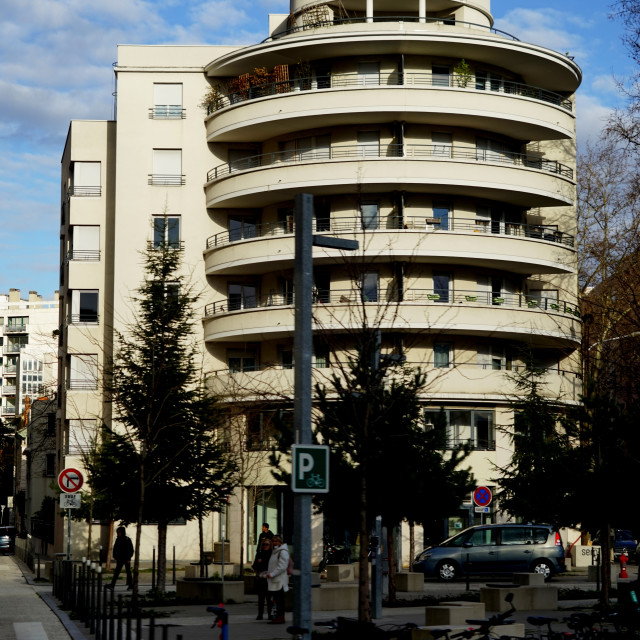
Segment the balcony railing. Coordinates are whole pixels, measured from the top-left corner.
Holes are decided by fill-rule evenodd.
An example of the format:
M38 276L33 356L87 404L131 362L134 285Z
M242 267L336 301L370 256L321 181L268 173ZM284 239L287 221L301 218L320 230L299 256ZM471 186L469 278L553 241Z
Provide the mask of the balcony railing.
M67 252L67 260L70 261L100 261L101 254L100 250L81 250L75 249Z
M101 186L73 186L69 188L68 193L69 196L82 197L97 197L101 196Z
M14 385L4 385L0 388L3 396L15 396L16 392L16 386Z
M3 346L3 354L7 355L8 354L19 354L21 350L27 346L26 344L8 344Z
M4 373L5 375L10 374L15 374L17 370L17 366L15 365L5 365L4 368Z
M321 20L314 22L308 22L273 35L263 41L264 42L277 39L296 32L325 27L330 27L342 25L377 23L421 23L428 24L445 25L457 27L463 26L464 27L483 30L493 34L502 36L514 41L519 41L519 39L508 33L483 24L469 22L456 20L454 18L432 17L422 17L415 14L408 16L374 16L364 17L364 16L344 18L336 18L329 20Z
M67 381L66 389L71 390L94 390L98 388L97 380L93 379L71 379Z
M326 304L346 305L355 306L371 303L389 305L419 304L440 305L488 306L514 309L518 308L533 311L553 313L581 318L579 308L574 304L551 297L540 297L517 293L480 292L476 290L458 290L410 289L405 290L401 300L382 295L380 291L363 291L351 289L324 291L314 291L313 305L320 307ZM241 298L228 299L206 305L204 312L205 318L227 313L245 310L268 309L275 307L294 306L294 294L271 294L265 295L245 296Z
M4 332L5 334L10 333L26 333L28 330L28 323L23 323L21 324L11 324L5 325Z
M366 219L360 217L316 218L315 225L315 233L337 233L355 231L385 231L464 232L485 235L506 235L537 239L564 245L570 247L574 247L574 236L559 230L554 225L535 225L522 223L494 221L475 218L463 218L451 217L446 221L435 221L427 216L426 211L424 216L391 216ZM256 223L237 230L220 232L209 237L206 244L207 249L226 246L230 243L282 235L292 235L295 231L295 223L291 221Z
M2 415L15 415L16 411L15 407L7 406L3 406L2 409Z
M207 107L207 115L226 107L248 101L278 95L321 90L366 87L394 87L472 90L487 93L498 93L512 97L531 99L559 106L569 111L573 111L573 105L571 101L560 94L535 86L506 80L480 77L468 78L455 75L443 76L426 72L380 73L362 74L354 73L298 78L245 88L221 97Z
M70 314L70 324L99 324L99 315L96 313L82 313L78 314Z
M156 105L149 109L149 119L186 119L186 110L180 105Z
M148 174L148 185L173 186L180 186L185 185L186 181L185 175L175 175L153 174Z
M159 250L164 249L177 250L184 251L184 241L148 241L147 246L149 250Z
M300 164L331 160L352 160L399 159L439 161L456 160L477 162L485 164L523 167L529 169L535 169L573 179L573 169L556 161L536 156L506 151L502 152L479 149L474 147L450 146L439 144L361 144L279 151L252 156L225 163L210 170L207 175L207 183L237 172L281 165Z

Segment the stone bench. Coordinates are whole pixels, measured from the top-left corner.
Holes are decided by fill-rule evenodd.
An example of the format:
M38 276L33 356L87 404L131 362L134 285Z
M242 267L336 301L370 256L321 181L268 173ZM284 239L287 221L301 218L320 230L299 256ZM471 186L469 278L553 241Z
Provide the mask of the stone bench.
M424 592L424 574L416 572L398 572L396 575L396 590L399 592Z
M558 588L547 585L542 586L520 586L516 588L504 586L488 586L480 589L480 599L489 611L502 612L507 611L511 605L505 601L506 594L513 593L513 605L517 611L545 610L549 611L558 609Z
M433 640L432 631L439 630L445 628L450 629L451 635L468 629L470 625L458 626L438 625L428 626L425 625L412 630L411 640ZM525 638L525 626L521 622L508 625L501 625L493 628L498 636L507 636L521 638Z
M425 607L425 625L433 627L438 625L447 627L464 625L468 619L481 619L485 617L485 607L483 603L461 603L453 604L449 603L438 605Z
M324 585L311 589L312 611L327 611L354 610L358 609L358 584L335 584L333 585Z
M543 586L546 584L544 575L539 573L529 573L516 573L512 574L513 579L513 583L524 586Z
M356 566L352 564L336 564L326 566L326 578L327 582L353 582L356 580L354 567Z

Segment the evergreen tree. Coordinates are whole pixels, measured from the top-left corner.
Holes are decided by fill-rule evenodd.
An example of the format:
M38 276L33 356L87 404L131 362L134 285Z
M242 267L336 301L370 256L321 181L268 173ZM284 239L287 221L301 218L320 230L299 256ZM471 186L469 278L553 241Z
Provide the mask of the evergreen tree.
M220 508L235 485L235 464L215 441L215 431L221 417L216 400L203 390L196 365L197 352L193 334L193 306L198 298L181 272L181 253L166 243L148 249L144 255L145 278L138 289L136 298L137 316L124 332L115 332L114 356L107 370L107 391L113 406L114 427L105 430L105 437L89 470L89 480L96 490L96 507L125 522L133 522L137 525L134 562L134 594L137 589L141 528L143 522L158 522L158 591L164 591L166 575L166 536L168 523L177 519L193 519Z

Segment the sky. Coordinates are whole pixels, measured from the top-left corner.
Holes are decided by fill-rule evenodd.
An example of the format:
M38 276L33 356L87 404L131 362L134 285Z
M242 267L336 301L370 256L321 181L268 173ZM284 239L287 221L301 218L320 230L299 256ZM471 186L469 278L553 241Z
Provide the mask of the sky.
M58 288L59 256L60 161L71 119L112 119L114 80L112 64L117 58L117 44L253 44L267 37L268 13L289 13L289 0L0 0L0 199L0 294L18 287L24 296L33 289L49 300ZM583 71L583 83L577 95L578 141L582 144L601 130L611 110L624 104L615 84L635 71L621 44L622 24L609 20L610 2L601 0L492 0L491 5L496 27L526 41L574 56Z

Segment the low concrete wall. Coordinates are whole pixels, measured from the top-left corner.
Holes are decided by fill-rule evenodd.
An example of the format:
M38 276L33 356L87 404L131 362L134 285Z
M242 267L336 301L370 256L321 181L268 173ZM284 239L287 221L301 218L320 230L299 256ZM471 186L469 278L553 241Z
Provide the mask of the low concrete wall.
M353 564L337 564L333 565L328 565L326 568L327 582L351 582L355 581L355 573Z
M571 549L571 558L573 567L587 567L593 564L592 555L600 553L601 549L599 546L591 545L584 545L576 544Z
M525 586L545 586L545 578L543 574L535 573L512 573L513 583Z
M225 582L209 580L178 580L176 586L176 593L177 597L197 601L206 601L216 603L244 603L244 581L225 581Z
M415 572L400 572L396 574L396 590L400 592L415 592L417 591L422 592L424 589L424 574Z
M497 587L484 587L480 589L480 599L489 611L503 612L508 610L511 605L505 601L506 594L513 593L513 605L517 611L546 610L557 610L558 606L558 588L547 585L543 586Z

